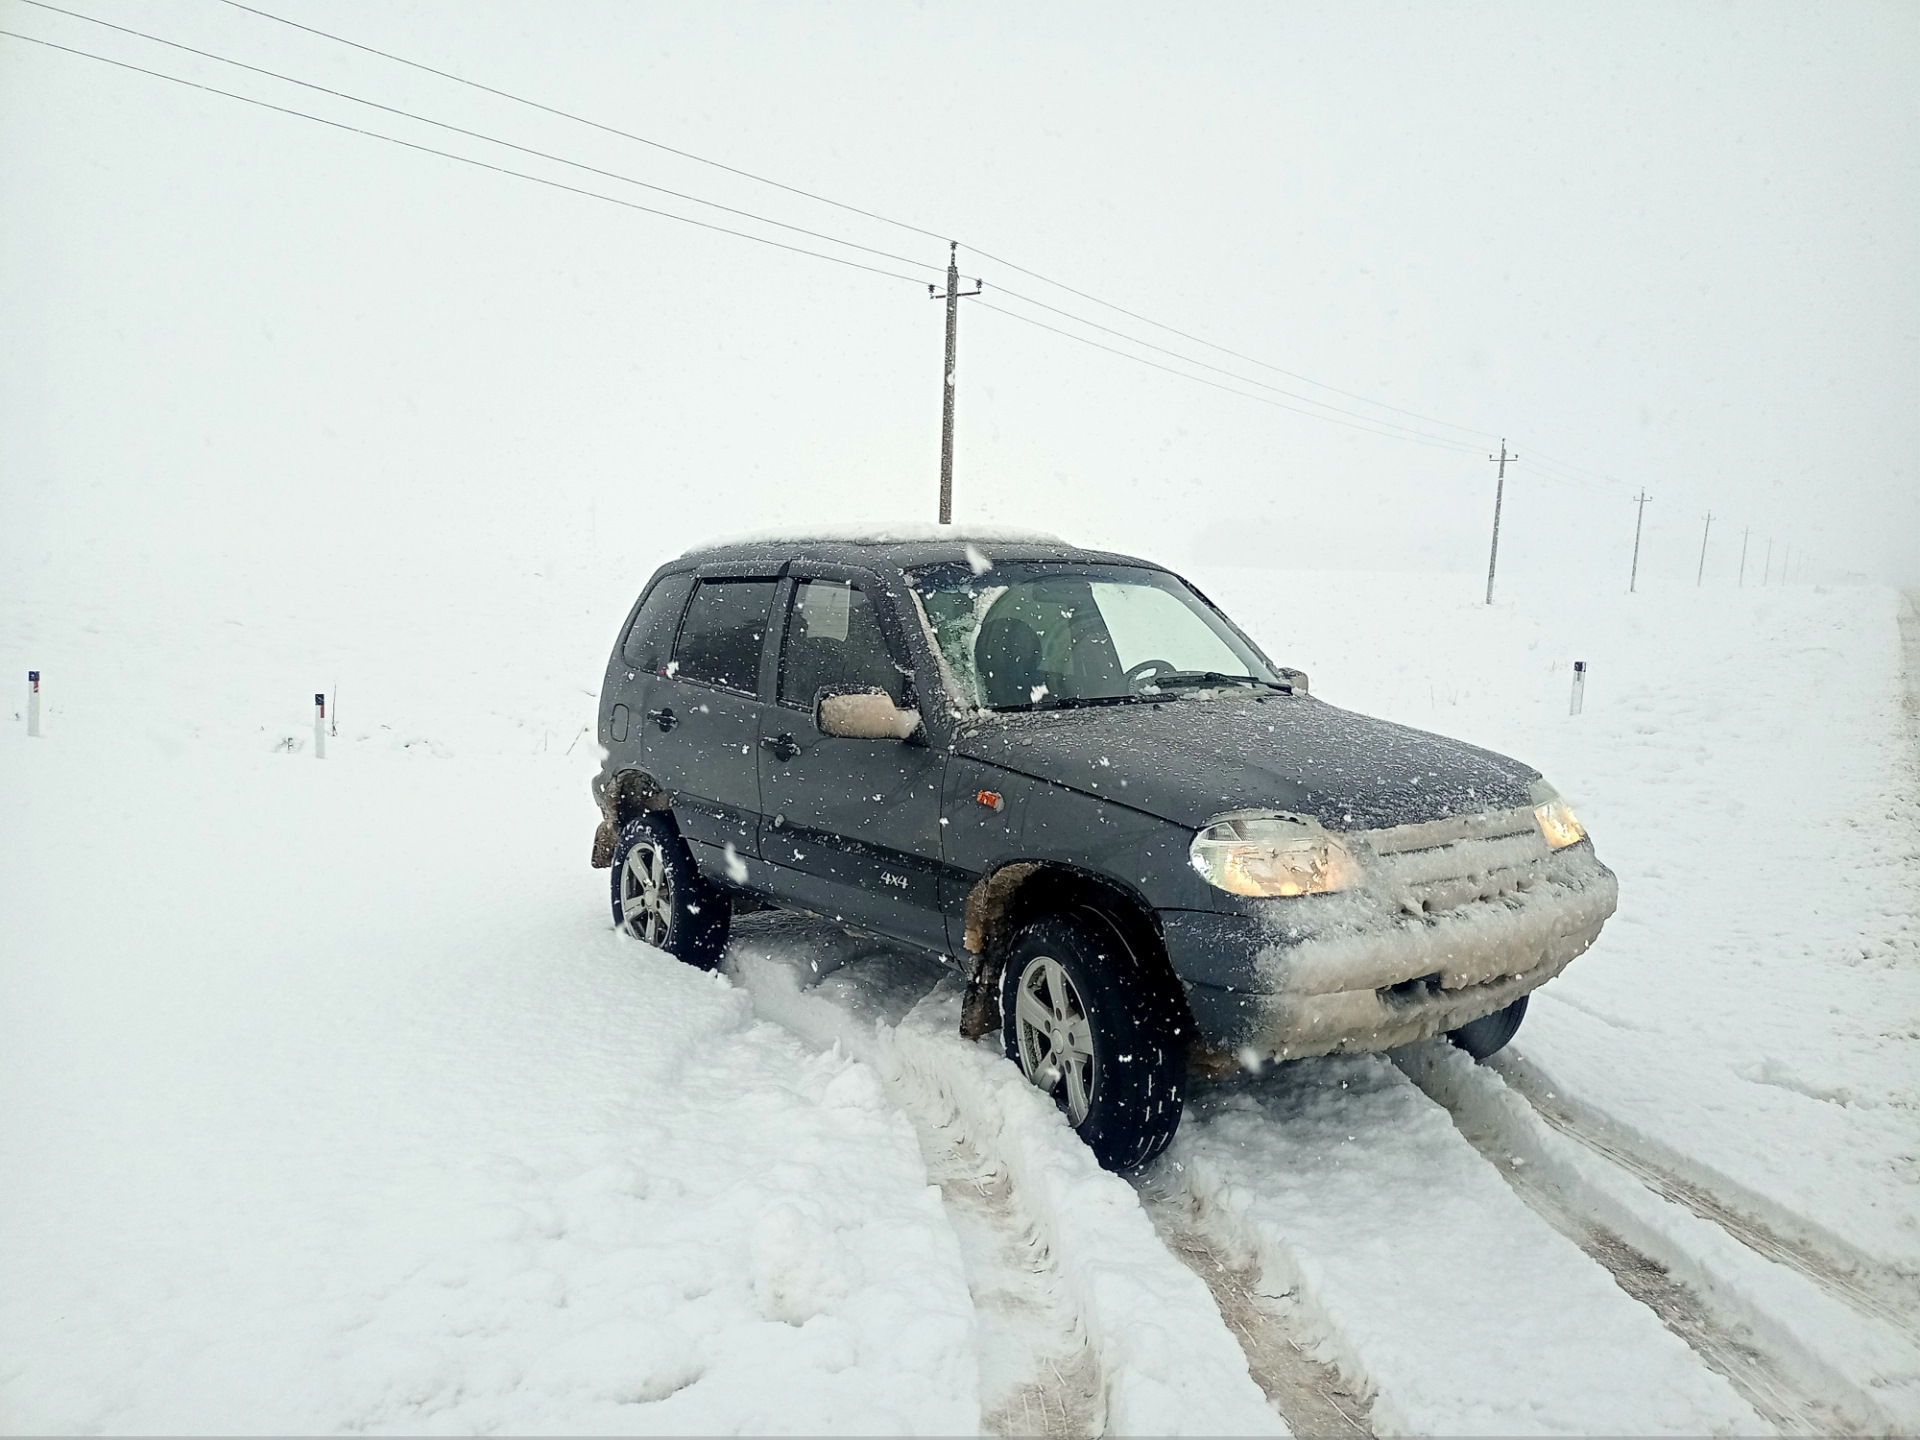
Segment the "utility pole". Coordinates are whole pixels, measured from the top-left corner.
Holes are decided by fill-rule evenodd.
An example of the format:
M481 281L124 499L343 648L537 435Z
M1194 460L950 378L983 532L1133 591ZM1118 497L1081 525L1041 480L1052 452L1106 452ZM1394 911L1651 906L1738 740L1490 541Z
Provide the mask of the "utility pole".
M1763 588L1770 582L1771 564L1771 553L1773 546L1773 541L1769 537L1763 571Z
M1703 581L1704 561L1707 549L1708 538L1713 517L1710 511L1706 515L1699 565L1697 569L1696 588L1700 587Z
M1783 586L1788 583L1788 577L1790 568L1791 556L1791 547L1789 543L1786 549L1783 561L1782 582Z
M933 284L929 284L929 297L946 301L945 358L943 394L942 449L938 517L940 525L952 523L952 472L957 336L958 299L979 294L983 286L977 278L973 290L963 292L958 289L957 242L950 242L950 259L945 293L938 292Z
M1642 525L1644 514L1644 506L1652 498L1646 494L1644 488L1635 500L1637 507L1635 537L1630 585L1630 593L1637 591L1637 565L1640 546Z
M1743 528L1743 540L1739 573L1738 588L1744 588L1744 572L1747 556L1748 542L1750 535L1750 526Z
M1504 488L1504 470L1507 464L1519 462L1517 454L1508 455L1504 438L1502 438L1500 454L1496 456L1489 455L1489 461L1498 463L1496 495L1496 505L1494 515L1486 595L1486 603L1490 606L1493 601L1493 595L1501 513Z

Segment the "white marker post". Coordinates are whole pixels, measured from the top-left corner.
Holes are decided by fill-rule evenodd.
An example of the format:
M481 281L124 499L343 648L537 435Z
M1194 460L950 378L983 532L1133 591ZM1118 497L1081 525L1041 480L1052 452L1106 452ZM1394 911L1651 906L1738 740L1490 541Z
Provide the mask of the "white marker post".
M36 670L28 671L29 690L27 704L27 734L31 737L39 737L41 733L40 716L40 702L41 681L40 672Z
M1582 713L1584 697L1584 687L1586 675L1586 662L1576 660L1574 664L1574 669L1569 712L1570 716L1576 716Z
M315 705L314 728L314 750L316 759L325 759L326 729L326 712L325 695L317 692L314 697Z

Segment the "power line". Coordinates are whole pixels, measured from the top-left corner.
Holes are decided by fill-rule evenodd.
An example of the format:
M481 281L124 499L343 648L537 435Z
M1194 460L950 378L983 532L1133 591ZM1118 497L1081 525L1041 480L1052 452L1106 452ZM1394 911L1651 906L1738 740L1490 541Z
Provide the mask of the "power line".
M1375 429L1369 425L1304 410L1264 396L1250 393L1143 357L981 300L979 305L994 312L1134 362L1245 398L1309 418L1345 426L1384 438L1401 439L1458 452L1470 452L1473 447L1434 437L1422 436L1412 432L1397 433Z
M1129 343L1170 356L1183 362L1301 402L1421 438L1440 439L1395 422L1342 409L1327 402L1286 390L1235 371L1200 361L1178 351L1144 340L1120 330L1094 322L1072 312L997 285L994 292L1061 316L1082 325L1125 340Z
M1418 420L1484 438L1490 438L1493 433L1440 420L1332 386L1178 329L1033 271L973 246L967 246L977 255L1110 310L1232 357L1358 402L1389 410Z
M938 272L937 266L723 204L527 146L253 64L40 0L22 0L22 3L253 73L511 150L803 235L830 244L842 245L881 258ZM1309 405L1323 408L1393 430L1422 433L1377 417L1360 415L1311 396L1298 394L1095 322L1033 297L997 287L999 293L1172 358Z
M945 240L952 238L909 222L798 187L493 86L234 0L221 0L233 8L425 73L577 123L819 203L930 238ZM985 259L1127 317L1234 358L1337 395L1430 424L1486 439L1494 433L1437 419L1325 383L1213 342L1104 299L969 244L968 249Z
M379 57L490 94L638 143L842 210L917 233L925 237L949 243L950 237L720 162L521 96L352 40L234 0L222 0L234 8Z
M39 0L26 0L29 4L401 117L821 241L917 268L938 270L927 263L555 155L77 12ZM1323 414L1244 393L994 306L1002 314L1142 363L1299 414L1369 433L1469 453L1474 447L1291 391L1151 342L1018 292L1003 291L1012 298L1176 360L1332 413ZM911 283L921 282L888 270L610 196L304 112L16 32L0 31L5 35L314 122L653 215ZM221 0L233 8L489 94L853 214L932 238L943 238L933 231L660 142L233 0ZM976 255L1121 315L1222 354L1356 402L1469 435L1490 434L1335 387L1156 320L973 246ZM1535 453L1546 478L1598 491L1602 488L1559 471L1585 469Z
M920 277L905 275L842 257L828 254L577 187L546 177L535 175L326 118L37 37L0 29L0 35L164 80L208 93L428 154L707 230L740 238L792 253L814 258L917 285L926 283Z
M877 257L938 272L938 266L719 203L513 142L255 65L59 6L44 0L20 0L26 4L267 77L512 150L792 232L828 243L845 246Z

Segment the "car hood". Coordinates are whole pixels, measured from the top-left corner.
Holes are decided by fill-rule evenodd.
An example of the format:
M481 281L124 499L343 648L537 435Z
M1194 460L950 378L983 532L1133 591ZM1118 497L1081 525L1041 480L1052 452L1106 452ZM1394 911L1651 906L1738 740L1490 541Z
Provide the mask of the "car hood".
M1089 793L1194 829L1225 811L1266 807L1314 817L1331 830L1371 829L1525 805L1538 771L1520 762L1455 740L1340 709L1310 697L1247 693L1109 706L996 714L964 728L954 743L957 753L1038 779Z

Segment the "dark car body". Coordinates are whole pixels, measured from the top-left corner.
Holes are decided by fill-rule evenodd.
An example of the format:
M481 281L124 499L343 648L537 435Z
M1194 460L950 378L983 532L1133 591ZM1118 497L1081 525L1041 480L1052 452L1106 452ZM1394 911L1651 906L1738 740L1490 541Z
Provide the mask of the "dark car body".
M1164 570L1139 559L1039 540L869 539L750 541L695 550L661 567L626 620L605 677L598 721L605 759L592 787L603 816L593 860L607 865L621 820L640 809L669 809L703 876L726 890L845 923L950 958L979 978L991 965L1002 918L1035 886L1058 880L1113 897L1162 948L1203 1041L1218 1051L1277 1058L1397 1046L1495 1012L1544 982L1590 945L1615 904L1615 882L1585 839L1553 849L1535 818L1544 783L1529 765L1470 745L1343 710L1307 693L1305 677L1274 667L1293 687L1229 688L1172 703L995 712L954 696L910 577L940 565L1082 564ZM887 666L831 679L886 688L921 724L906 740L823 735L795 674L810 665L788 634L795 594L809 581L850 585L885 646ZM1340 894L1244 897L1209 885L1189 856L1196 834L1220 816L1252 811L1296 815L1342 838L1366 880ZM698 591L699 643L685 627Z

